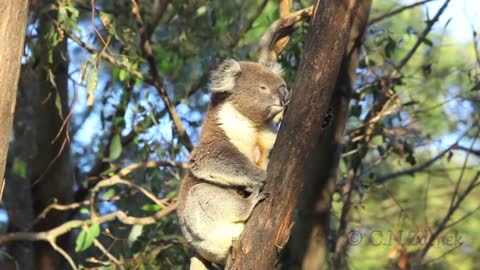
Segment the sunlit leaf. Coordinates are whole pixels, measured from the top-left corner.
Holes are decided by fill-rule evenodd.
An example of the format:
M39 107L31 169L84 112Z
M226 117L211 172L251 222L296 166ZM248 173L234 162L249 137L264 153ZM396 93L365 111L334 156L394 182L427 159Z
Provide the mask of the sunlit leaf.
M87 105L90 106L92 106L94 101L94 95L98 82L98 71L96 66L94 64L91 69L89 71L87 75L87 84L86 88L88 95Z
M89 230L82 230L78 236L76 240L76 244L75 249L76 252L81 252L87 250L93 243L93 242L100 234L101 227L98 223L94 223L87 229Z
M143 229L143 225L139 224L137 224L133 226L132 227L128 237L128 242L130 246L134 241L138 239L138 238L142 233Z
M104 159L104 161L109 162L113 161L120 157L122 150L121 135L117 133L113 136L109 149L109 157Z
M144 205L140 208L144 211L148 211L153 212L161 210L161 206L160 206L156 204L148 204Z
M102 197L104 200L108 200L112 198L114 195L115 197L116 192L114 188L109 188L108 190L104 192Z
M119 80L123 82L124 81L128 79L128 77L129 73L126 70L122 69L121 69L118 74Z

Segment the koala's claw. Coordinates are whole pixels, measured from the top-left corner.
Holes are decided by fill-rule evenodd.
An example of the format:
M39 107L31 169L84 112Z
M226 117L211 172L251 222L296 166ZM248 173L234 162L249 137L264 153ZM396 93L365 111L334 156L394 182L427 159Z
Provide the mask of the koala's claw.
M270 198L270 193L264 192L265 193L260 193L259 196L259 202L260 202L268 198L269 196Z
M259 190L263 190L264 187L266 183L265 179L264 181L262 181L258 182L258 188Z

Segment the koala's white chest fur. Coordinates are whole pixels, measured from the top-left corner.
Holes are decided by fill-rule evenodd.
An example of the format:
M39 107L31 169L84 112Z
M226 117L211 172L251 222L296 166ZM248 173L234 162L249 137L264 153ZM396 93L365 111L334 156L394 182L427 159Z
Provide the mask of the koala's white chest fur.
M218 113L218 125L222 128L232 144L243 154L248 158L255 164L255 149L257 145L257 131L252 121L246 117L233 107L233 105L229 103L224 103Z
M268 164L268 156L276 140L277 130L273 122L259 130L255 126L253 122L235 109L233 105L229 103L223 104L218 113L218 125L222 128L232 144L253 163L265 170Z

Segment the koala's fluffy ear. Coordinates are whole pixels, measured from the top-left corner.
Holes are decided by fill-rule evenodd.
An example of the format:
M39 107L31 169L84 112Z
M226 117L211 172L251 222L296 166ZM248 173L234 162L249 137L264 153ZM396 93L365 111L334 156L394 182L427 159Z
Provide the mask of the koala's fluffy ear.
M283 70L282 65L275 61L262 61L260 63L267 67L273 72L279 76L283 76Z
M241 68L240 63L233 59L225 59L219 64L218 68L212 71L210 77L210 91L213 93L226 92L231 91L235 87L235 83L236 79L241 72Z

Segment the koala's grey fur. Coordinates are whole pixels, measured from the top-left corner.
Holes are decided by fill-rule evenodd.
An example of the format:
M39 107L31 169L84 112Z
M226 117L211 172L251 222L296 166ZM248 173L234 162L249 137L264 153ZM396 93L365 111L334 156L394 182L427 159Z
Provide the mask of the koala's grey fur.
M203 127L199 145L192 151L190 168L182 182L178 198L178 215L182 231L186 238L193 246L198 254L205 259L220 265L224 265L233 240L237 239L243 230L245 223L258 203L267 196L260 192L267 178L266 169L269 153L275 141L277 130L273 119L283 113L285 103L288 98L288 93L284 81L279 74L275 73L279 69L252 62L239 62L228 58L211 74L210 90L212 94L211 101Z

